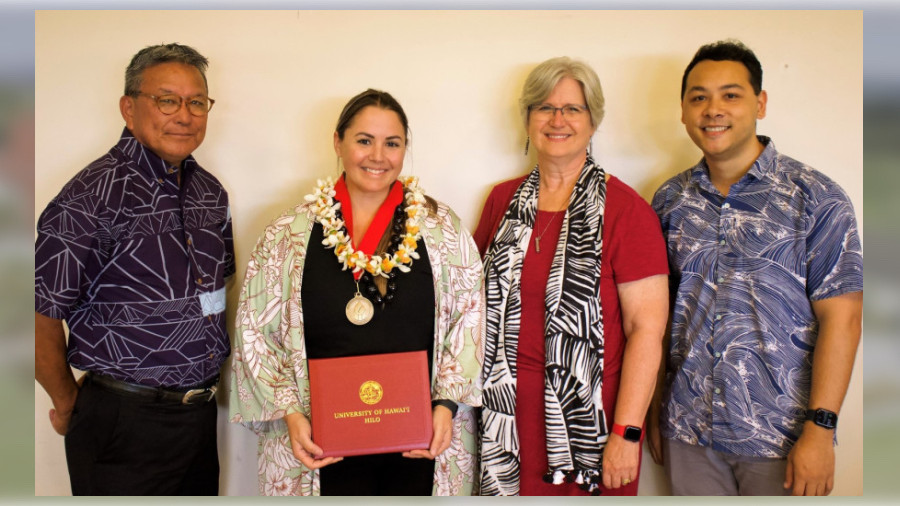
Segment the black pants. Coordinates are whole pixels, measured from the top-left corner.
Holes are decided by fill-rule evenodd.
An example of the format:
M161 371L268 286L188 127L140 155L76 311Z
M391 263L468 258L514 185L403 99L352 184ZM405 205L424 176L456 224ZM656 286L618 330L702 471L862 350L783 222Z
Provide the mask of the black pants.
M216 401L190 405L112 392L95 384L88 375L80 389L65 440L67 461L73 495L217 495L219 474L216 432Z
M427 459L406 459L399 453L384 454L346 457L340 462L325 467L320 470L320 495L325 496L357 496L361 495L380 496L399 496L432 495L435 462Z

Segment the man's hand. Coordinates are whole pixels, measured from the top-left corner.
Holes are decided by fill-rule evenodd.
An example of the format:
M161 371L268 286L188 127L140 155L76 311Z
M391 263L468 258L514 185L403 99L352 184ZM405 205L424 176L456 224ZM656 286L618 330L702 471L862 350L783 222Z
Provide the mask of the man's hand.
M321 455L324 451L311 440L311 425L306 416L301 413L293 413L285 416L284 419L288 427L288 431L294 456L305 466L309 469L318 469L343 460L343 457L327 457L319 460L317 456Z
M784 484L784 489L792 489L792 495L820 496L830 494L833 488L835 464L835 459L833 443L833 431L815 425L811 422L806 422L803 431L787 457L786 477Z
M450 446L452 435L452 413L450 409L444 406L438 405L433 408L433 437L430 446L428 450L412 450L401 454L408 458L427 458L433 460L442 453Z
M76 390L76 394L69 399L63 400L58 400L54 403L57 407L50 409L49 416L51 424L56 432L61 435L66 435L74 409L75 402L78 394ZM86 376L82 375L76 382L78 389L80 389Z
M49 414L49 419L54 430L60 435L65 436L67 432L73 410L74 404L67 410L58 410L54 408L50 409Z
M67 361L66 348L67 350L66 335L62 320L50 318L39 313L35 312L35 378L49 395L54 407L49 413L50 421L54 430L61 435L66 434L79 390L81 379L77 383Z
M639 456L641 446L639 442L631 442L616 434L610 434L605 447L603 455L602 471L603 485L608 489L615 489L630 483L638 476Z
M847 390L861 334L863 292L854 292L810 302L819 324L819 330L813 357L811 386L808 406L828 409L838 414ZM834 431L817 425L811 421L805 421L799 438L788 455L784 487L791 490L793 495L828 495L833 490L835 459L833 443Z

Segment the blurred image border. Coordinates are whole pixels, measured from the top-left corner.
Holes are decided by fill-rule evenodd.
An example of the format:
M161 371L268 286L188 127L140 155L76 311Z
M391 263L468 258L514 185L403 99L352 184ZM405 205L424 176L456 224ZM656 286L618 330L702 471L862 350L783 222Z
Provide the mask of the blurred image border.
M900 43L900 9L889 2L790 1L787 5L783 2L731 2L728 7L746 9L860 9L864 11L864 104L864 155L870 184L864 186L866 200L857 204L867 217L863 240L866 261L865 280L868 294L864 308L864 426L865 502L883 503L900 494L900 481L894 476L900 449L900 385L900 342L896 337L900 322L900 271L895 267L894 256L899 242L900 199L890 193L900 186L900 66L894 50ZM5 287L0 299L0 403L7 411L0 419L0 493L7 498L34 497L34 454L33 397L29 396L28 383L38 388L27 372L32 369L31 319L25 317L28 298L22 291L33 271L34 211L34 9L122 8L122 2L55 2L6 2L0 6L0 179L0 249L0 270ZM308 2L189 2L193 9L235 9L240 8L307 9L541 9L547 3L534 1L420 2L410 1ZM626 9L723 8L722 2L682 2L566 1L553 5L553 9ZM184 2L125 2L128 8L157 9L184 9Z

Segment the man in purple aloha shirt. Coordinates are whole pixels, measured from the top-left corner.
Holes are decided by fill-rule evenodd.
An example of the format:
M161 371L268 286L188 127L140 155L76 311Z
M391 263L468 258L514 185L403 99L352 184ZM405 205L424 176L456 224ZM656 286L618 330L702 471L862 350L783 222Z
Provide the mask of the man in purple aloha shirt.
M219 182L190 155L202 143L211 106L205 73L209 60L187 45L166 44L146 47L134 56L125 73L125 92L118 103L126 125L116 146L75 175L39 216L35 249L35 377L53 400L50 420L55 431L64 436L72 492L76 495L217 495L219 468L216 444L216 404L213 400L221 366L230 352L225 317L225 283L235 272L231 222L227 194ZM76 379L70 366L87 373Z

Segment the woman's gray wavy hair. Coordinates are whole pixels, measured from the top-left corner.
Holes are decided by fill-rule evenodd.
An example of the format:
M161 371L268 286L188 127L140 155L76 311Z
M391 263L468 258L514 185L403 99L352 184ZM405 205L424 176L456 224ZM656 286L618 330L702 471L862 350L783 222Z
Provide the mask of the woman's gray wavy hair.
M591 117L593 127L597 128L604 117L604 100L599 78L593 69L584 62L563 56L550 59L543 62L531 71L526 79L519 102L520 110L527 130L530 109L531 106L542 103L551 93L556 85L565 77L569 77L580 83Z
M191 47L175 43L147 46L134 55L125 72L125 96L134 96L140 92L143 71L148 68L159 64L173 62L186 64L197 68L204 80L204 84L208 87L205 73L208 66L208 59Z

